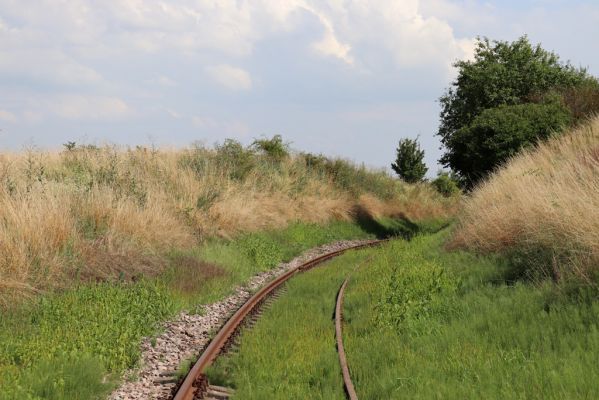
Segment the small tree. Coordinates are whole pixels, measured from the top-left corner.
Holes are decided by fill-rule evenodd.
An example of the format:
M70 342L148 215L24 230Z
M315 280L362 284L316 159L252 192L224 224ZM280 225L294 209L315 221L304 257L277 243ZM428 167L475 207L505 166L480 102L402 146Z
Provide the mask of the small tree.
M424 157L424 150L421 149L417 139L412 139L404 138L399 141L399 144L396 150L396 162L391 164L392 169L406 182L411 183L422 181L428 169L423 161Z

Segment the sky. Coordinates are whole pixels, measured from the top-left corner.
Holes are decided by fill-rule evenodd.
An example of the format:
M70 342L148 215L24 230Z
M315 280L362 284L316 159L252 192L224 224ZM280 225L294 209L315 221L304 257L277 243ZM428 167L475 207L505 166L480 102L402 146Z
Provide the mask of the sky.
M197 142L211 145L230 137L247 144L260 137L281 134L293 149L346 158L373 167L389 168L399 139L419 137L431 175L437 171L442 150L435 134L439 123L439 97L457 75L451 63L472 57L476 36L513 41L523 34L577 66L587 67L590 73L599 76L599 0L480 1L476 0L173 0L0 0L0 151L29 148L58 149L68 141L90 144L150 145L179 148Z

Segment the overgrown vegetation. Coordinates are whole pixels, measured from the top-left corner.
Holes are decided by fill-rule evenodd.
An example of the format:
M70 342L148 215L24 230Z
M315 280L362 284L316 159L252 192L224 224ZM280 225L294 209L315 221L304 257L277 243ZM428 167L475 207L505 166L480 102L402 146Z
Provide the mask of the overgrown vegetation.
M416 238L410 242L394 241L382 250L371 252L372 261L355 272L346 291L344 337L351 373L359 397L367 399L494 398L508 399L595 398L599 393L594 377L599 373L596 357L599 351L599 300L585 291L568 294L550 281L539 283L511 280L510 267L505 261L488 257L479 257L463 252L447 252L442 248L448 232L432 236Z
M62 153L48 153L32 150L16 155L0 154L0 303L4 307L21 299L84 281L129 279L160 274L171 251L185 251L213 237L231 238L245 233L284 227L293 222L324 223L353 220L358 208L376 217L402 214L413 219L446 215L455 212L457 201L444 199L425 185L405 185L382 172L372 171L343 160L333 160L322 156L292 155L280 136L260 139L248 148L233 140L228 140L212 149L198 146L178 151L165 151L142 147L124 149L67 143Z
M311 224L293 224L286 229L244 235L234 241L215 239L195 249L171 254L169 266L164 273L152 279L142 279L134 283L102 283L85 285L60 293L43 295L17 308L4 312L0 321L0 399L86 399L101 398L111 389L123 371L136 366L140 355L142 338L156 333L159 323L184 308L188 309L220 299L250 277L298 254L307 249L336 240L373 237L373 233L362 230L358 225L347 222L336 222L327 226Z
M520 149L546 138L549 131L559 131L570 121L578 122L598 111L599 82L583 69L576 68L568 63L562 63L557 55L544 49L539 45L533 46L525 36L513 42L491 41L486 38L479 39L475 52L475 58L471 61L458 61L454 65L458 70L458 77L440 100L442 106L440 127L438 134L447 150L440 161L457 173L466 188L471 188Z
M335 305L337 291L346 275L360 262L364 262L364 252L353 252L304 274L297 276L285 285L285 294L265 310L261 318L251 330L242 333L241 344L238 353L234 353L218 360L208 373L211 383L235 388L236 392L233 398L246 399L320 399L325 400L345 398L336 348L334 329L331 318Z
M494 252L509 257L518 269L517 274L538 278L551 277L557 281L575 280L586 285L597 285L597 275L599 263L599 168L599 117L590 122L558 138L553 139L521 154L513 159L487 182L474 191L467 200L453 242L453 247L461 247L484 253Z
M452 172L443 171L439 171L436 178L431 181L431 185L440 193L445 196L448 197L454 196L460 193L459 182L459 178Z

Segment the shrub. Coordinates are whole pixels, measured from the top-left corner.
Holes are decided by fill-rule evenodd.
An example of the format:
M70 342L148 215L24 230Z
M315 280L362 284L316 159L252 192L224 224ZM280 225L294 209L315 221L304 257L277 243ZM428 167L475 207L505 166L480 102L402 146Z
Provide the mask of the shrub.
M396 150L396 162L391 164L392 169L405 181L409 183L414 183L422 181L428 169L423 161L424 157L424 150L421 150L420 145L416 139L412 139L404 138L399 141L399 144Z
M570 124L571 117L567 109L558 101L546 104L535 104L531 103L511 106L506 105L486 110L476 117L471 124L455 132L450 139L446 142L454 151L449 158L452 165L457 166L460 172L462 181L467 188L472 186L514 155L521 149L536 143L540 140L548 138L552 133L560 131Z
M225 139L222 145L216 145L216 160L220 169L228 172L231 179L242 180L246 178L250 171L254 168L255 164L254 153L252 149L246 149L239 141L232 139Z
M289 144L284 142L281 135L275 135L270 139L256 139L252 144L252 148L261 153L265 156L271 161L280 162L289 157Z
M450 197L460 192L458 184L458 179L455 174L443 171L439 171L436 178L431 181L432 186L441 194L446 197Z

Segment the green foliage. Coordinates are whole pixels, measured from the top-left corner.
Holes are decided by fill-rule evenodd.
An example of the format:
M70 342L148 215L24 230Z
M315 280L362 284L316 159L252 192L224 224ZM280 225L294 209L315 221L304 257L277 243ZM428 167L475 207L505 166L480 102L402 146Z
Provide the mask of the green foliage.
M564 289L549 282L506 282L505 275L511 269L504 260L458 252L448 253L442 249L447 232L431 236L416 238L410 242L393 242L374 254L371 263L355 272L346 293L344 336L347 356L359 397L371 399L490 398L498 399L525 398L537 399L554 398L596 398L599 394L594 378L599 372L596 360L599 349L599 303L596 294L565 295ZM391 321L386 324L373 324L373 321ZM422 297L430 300L423 304Z
M393 269L383 277L381 284L381 297L375 306L377 311L376 320L379 326L389 326L398 330L409 330L431 328L418 323L436 313L445 312L447 307L446 299L454 293L458 286L456 281L447 276L437 264L410 256L410 253L402 253Z
M276 162L280 162L289 157L289 144L284 142L281 135L275 135L270 139L265 138L261 139L256 139L252 144L252 146L255 150L264 155L271 161Z
M523 148L548 138L554 133L559 133L572 121L568 111L561 103L554 101L546 104L537 104L531 103L516 105L505 105L485 110L473 120L471 124L456 131L446 143L455 150L449 158L454 168L458 168L466 182L473 183L483 178Z
M109 372L120 372L135 365L139 357L141 338L153 334L158 322L173 314L176 309L174 301L161 286L148 282L140 282L133 285L119 285L101 284L82 287L60 294L44 296L35 304L13 311L12 315L4 315L0 323L0 381L6 380L1 392L21 391L32 398L92 398L91 393L106 391L105 384L101 384L102 376ZM84 379L79 388L79 378Z
M409 183L414 183L422 181L428 169L424 162L424 150L421 149L417 139L404 138L399 141L399 144L396 150L396 158L395 162L391 164L392 169L405 181Z
M4 376L0 373L0 400L22 399L41 400L59 400L70 399L77 400L104 399L114 385L102 378L106 372L98 358L82 356L84 357L57 358L50 361L42 361L28 370L21 377L17 374L11 374L5 371Z
M436 178L430 182L440 194L446 197L450 197L461 192L458 184L458 179L454 173L443 171L439 171Z
M596 79L587 74L586 70L576 68L568 63L562 63L556 54L545 50L539 45L533 46L525 35L514 42L494 41L484 38L478 40L474 61L458 61L454 65L458 70L458 77L440 100L442 108L441 115L441 123L438 133L447 151L440 161L459 174L468 186L481 177L483 171L469 169L470 165L462 163L462 158L467 156L469 150L473 147L455 137L461 129L466 129L484 110L506 105L516 105L528 102L531 95L547 92L557 88L561 90L587 84L596 84Z

